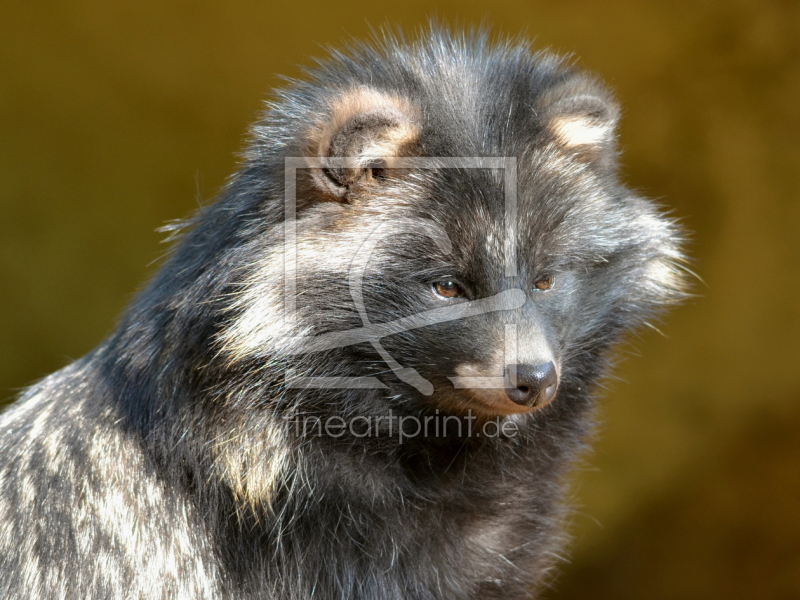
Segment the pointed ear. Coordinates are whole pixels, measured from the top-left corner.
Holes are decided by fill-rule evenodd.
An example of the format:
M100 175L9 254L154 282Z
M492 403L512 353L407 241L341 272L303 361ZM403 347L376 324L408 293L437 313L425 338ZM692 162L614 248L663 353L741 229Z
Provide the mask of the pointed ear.
M548 94L542 103L541 108L546 120L546 126L556 143L568 151L587 161L603 163L605 167L613 165L616 136L616 128L619 116L619 110L608 92L599 86L587 81L575 81L561 87Z
M371 184L379 184L384 178L391 177L392 158L411 154L417 142L419 133L419 112L405 99L360 86L348 91L330 102L329 111L324 118L313 126L309 136L309 155L330 159L329 165L324 168L312 170L314 184L323 194L330 195L339 200L345 201L358 190Z

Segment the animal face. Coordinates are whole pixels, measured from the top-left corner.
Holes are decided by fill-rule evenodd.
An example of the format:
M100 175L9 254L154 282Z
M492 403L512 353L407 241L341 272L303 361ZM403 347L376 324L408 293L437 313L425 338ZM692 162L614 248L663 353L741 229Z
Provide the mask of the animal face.
M349 85L316 92L327 93L285 146L298 154L284 160L284 220L273 225L254 246L255 260L245 268L227 326L218 337L223 355L233 362L264 358L265 348L281 357L290 389L373 389L379 401L403 398L400 408L414 412L434 410L494 417L535 411L558 399L560 389L597 376L598 359L623 331L647 318L652 308L678 291L676 230L650 205L618 184L615 171L615 128L618 111L605 89L583 75L562 75L545 85L524 73L485 73L467 90L433 94L422 86ZM468 75L455 70L442 75L453 81ZM538 78L546 80L551 66L545 60Z

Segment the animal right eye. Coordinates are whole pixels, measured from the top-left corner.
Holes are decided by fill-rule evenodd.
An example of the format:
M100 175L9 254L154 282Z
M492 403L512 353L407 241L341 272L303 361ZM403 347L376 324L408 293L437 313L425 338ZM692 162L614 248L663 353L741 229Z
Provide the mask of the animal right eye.
M456 283L447 279L446 281L441 281L433 283L433 288L436 294L444 298L452 298L459 297L464 295L463 289Z

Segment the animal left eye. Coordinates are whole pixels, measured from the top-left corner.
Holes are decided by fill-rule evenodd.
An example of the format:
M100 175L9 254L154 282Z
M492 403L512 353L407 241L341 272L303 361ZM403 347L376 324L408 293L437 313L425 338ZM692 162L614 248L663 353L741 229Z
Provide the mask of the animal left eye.
M534 283L534 290L539 291L546 291L551 289L554 283L554 278L551 274L538 279Z
M463 296L464 293L460 285L450 280L445 281L440 281L433 284L434 291L440 296L446 298L453 298Z

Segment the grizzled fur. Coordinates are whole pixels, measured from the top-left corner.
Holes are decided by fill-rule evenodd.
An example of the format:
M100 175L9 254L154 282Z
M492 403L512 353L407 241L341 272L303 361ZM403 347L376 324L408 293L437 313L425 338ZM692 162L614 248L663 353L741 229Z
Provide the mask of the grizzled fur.
M532 54L521 42L491 43L483 34L460 36L434 30L415 43L388 38L338 54L309 71L307 79L279 92L255 128L241 168L216 203L201 210L155 278L126 311L114 333L91 353L31 388L0 419L0 597L21 599L114 598L416 598L523 598L535 596L558 558L561 480L590 428L593 390L608 366L609 351L626 331L641 325L682 295L678 230L652 204L621 185L616 174L615 126L618 112L606 88L548 53ZM558 392L547 406L510 404L503 390L457 388L452 377L509 376L503 346L509 324L517 329L519 363L553 362L558 374ZM359 260L366 317L376 324L496 296L507 299L486 312L386 334L379 341L319 349L308 338L363 326L349 280ZM285 157L350 158L297 171L295 319L284 310ZM493 437L464 434L398 436L387 431L389 420L364 431L366 418L390 415L467 420L514 425ZM512 157L517 161L515 236L506 227L504 170L484 168L414 168L395 157ZM290 386L287 372L299 377L372 377L373 385L355 389ZM302 419L361 418L361 426L328 436L298 432ZM457 283L454 298L435 293L440 281ZM368 253L361 252L379 226L385 233ZM445 232L446 244L430 232Z

